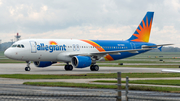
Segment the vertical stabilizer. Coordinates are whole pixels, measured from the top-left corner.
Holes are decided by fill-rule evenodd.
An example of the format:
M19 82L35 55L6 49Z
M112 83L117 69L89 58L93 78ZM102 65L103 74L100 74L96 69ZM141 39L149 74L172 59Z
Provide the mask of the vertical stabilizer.
M149 40L151 29L153 18L154 12L147 12L145 16L137 28L132 36L128 39L129 41L142 42L149 42Z

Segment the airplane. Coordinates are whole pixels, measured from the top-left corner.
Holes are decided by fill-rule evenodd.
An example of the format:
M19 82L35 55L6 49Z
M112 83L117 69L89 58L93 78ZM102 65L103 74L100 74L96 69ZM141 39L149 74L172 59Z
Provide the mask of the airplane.
M168 45L173 45L171 44L165 44L157 45L153 43L149 43L149 40L151 28L152 25L154 12L147 12L145 16L135 31L130 38L124 41L116 40L96 40L74 39L28 39L20 40L16 42L4 52L4 55L8 58L27 62L27 66L25 67L25 71L31 71L30 64L32 60L36 66L40 68L42 68L50 66L55 63L60 62L64 62L67 64L63 67L66 71L70 71L74 68L85 68L90 66L90 70L93 71L98 71L100 66L96 65L97 60L98 61L112 61L122 59L129 57L149 51L153 49L157 49L157 47L160 51L162 47Z

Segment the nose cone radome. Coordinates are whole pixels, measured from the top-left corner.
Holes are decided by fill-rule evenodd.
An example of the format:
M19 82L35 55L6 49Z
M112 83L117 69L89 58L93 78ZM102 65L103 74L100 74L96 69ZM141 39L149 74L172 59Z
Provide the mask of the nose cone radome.
M4 54L7 58L11 58L12 52L9 50L11 49L7 49L4 53Z

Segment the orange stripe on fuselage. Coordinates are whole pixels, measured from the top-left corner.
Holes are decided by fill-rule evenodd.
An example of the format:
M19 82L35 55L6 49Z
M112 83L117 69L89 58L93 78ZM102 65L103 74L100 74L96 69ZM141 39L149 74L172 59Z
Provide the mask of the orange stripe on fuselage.
M88 43L93 46L100 52L105 52L105 51L101 46L94 42L90 40L80 40L85 42ZM105 58L105 60L109 60L110 61L114 60L108 53ZM97 49L97 47L98 47L98 48Z
M99 52L104 52L105 51L101 46L94 42L89 40L80 40L90 44L96 48ZM98 47L98 48L97 49L97 47Z
M105 58L106 59L110 60L108 61L113 61L114 60L108 53Z

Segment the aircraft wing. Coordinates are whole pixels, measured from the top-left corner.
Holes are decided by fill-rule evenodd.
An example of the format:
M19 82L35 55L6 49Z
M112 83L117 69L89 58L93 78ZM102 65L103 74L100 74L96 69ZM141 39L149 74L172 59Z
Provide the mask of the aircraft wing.
M155 48L145 48L141 49L136 49L122 50L108 51L101 52L97 52L85 53L69 54L69 56L78 56L76 55L88 56L101 55L110 54L114 54L118 55L119 53L119 56L121 52L127 52L134 53L138 53L138 51L145 50L151 50Z

